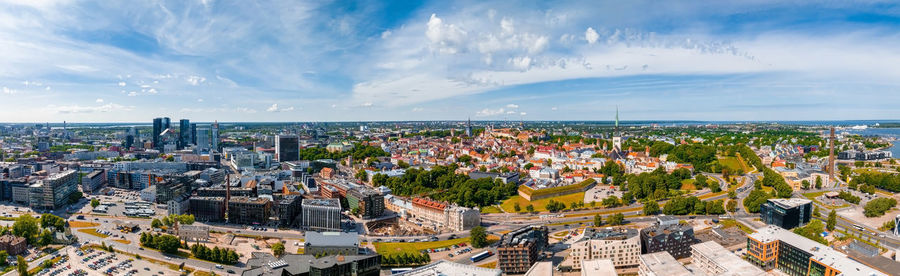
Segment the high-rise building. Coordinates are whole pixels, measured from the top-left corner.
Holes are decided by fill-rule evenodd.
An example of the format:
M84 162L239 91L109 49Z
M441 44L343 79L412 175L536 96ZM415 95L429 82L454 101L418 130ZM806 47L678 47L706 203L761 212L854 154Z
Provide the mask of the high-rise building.
M212 136L211 143L211 151L219 151L218 146L218 141L219 125L216 120L213 125L212 129L211 138Z
M191 125L188 119L181 119L179 126L179 137L177 147L178 149L182 149L188 145L192 139L191 138Z
M498 266L505 274L522 274L528 271L531 266L537 261L541 251L548 245L548 230L546 226L526 226L511 232L503 235L497 249L498 255Z
M209 131L210 130L208 126L201 126L197 128L196 147L195 149L197 154L204 154L210 152Z
M151 137L151 141L154 148L156 148L160 145L159 140L159 134L164 130L163 125L163 118L153 118L153 123Z
M341 231L341 210L340 201L337 199L303 199L301 208L302 212L301 221L302 219L302 227L307 230L328 231Z
M276 154L277 154L276 158L279 162L298 161L299 159L299 138L295 135L276 135L275 140Z
M55 209L65 206L69 199L69 195L77 190L78 178L78 174L76 170L69 170L52 175L36 184L31 186L29 190L31 194L30 200L32 208Z
M196 145L197 143L197 125L196 123L192 123L190 124L191 138L191 144Z
M760 217L765 224L776 225L786 229L790 229L801 226L809 222L811 218L812 208L812 201L807 199L792 198L788 199L770 199L760 206Z
M468 118L467 123L465 129L465 133L466 137L472 137L473 131L472 132L471 120L472 119Z

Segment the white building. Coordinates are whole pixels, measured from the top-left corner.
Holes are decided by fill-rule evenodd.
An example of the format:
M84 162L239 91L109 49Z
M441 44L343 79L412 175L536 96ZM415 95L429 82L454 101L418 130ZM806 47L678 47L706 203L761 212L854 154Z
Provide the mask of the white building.
M581 276L618 276L612 261L608 259L596 259L594 260L585 260L581 261Z
M757 276L766 275L766 272L750 263L745 261L739 257L723 247L719 244L713 241L708 241L702 243L691 245L692 250L693 264L708 275L735 276Z
M501 270L497 269L484 268L472 265L467 265L443 260L439 260L431 264L419 267L396 275L401 276L433 276L437 275L446 276L501 276Z
M576 270L581 270L582 261L601 259L609 259L616 268L638 267L641 250L640 236L637 230L633 229L615 229L609 228L601 229L587 228L582 235L581 238L572 244L570 254L561 264L561 266L568 266Z
M148 202L156 202L157 188L157 186L150 186L140 191L140 196L141 200Z
M666 251L662 251L660 252L641 255L639 258L640 261L638 273L639 276L689 276L694 274L689 271L679 262Z

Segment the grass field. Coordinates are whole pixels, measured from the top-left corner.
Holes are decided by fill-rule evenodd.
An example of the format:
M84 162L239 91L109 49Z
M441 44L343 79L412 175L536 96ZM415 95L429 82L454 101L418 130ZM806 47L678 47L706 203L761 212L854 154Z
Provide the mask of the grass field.
M480 211L482 213L502 213L502 211L498 208L496 206L490 205L492 206L486 206L481 208Z
M88 234L96 236L101 238L105 238L109 236L110 235L107 235L96 232L96 229L92 228L87 228L85 229L78 229L77 231Z
M90 222L76 221L69 221L69 226L72 228L81 228L94 227L99 226L99 223Z
M494 261L492 262L487 263L479 265L478 266L480 267L492 269L495 269L497 267L498 261Z
M691 191L696 190L696 186L694 184L695 179L684 179L686 180L682 180L682 185L680 189L683 190Z
M375 249L379 254L386 255L402 254L406 253L413 254L420 254L419 251L427 249L434 249L438 248L449 247L455 244L464 243L470 244L470 238L460 238L458 239L440 241L418 242L377 242L373 243ZM500 239L495 236L488 236L488 242L492 243Z
M742 223L730 219L728 220L723 220L719 222L726 228L735 227L737 227L742 231L748 234L751 234L755 232L754 230L747 226Z
M525 212L526 206L530 204L533 205L536 212L546 211L545 205L551 200L562 202L566 205L567 210L571 202L583 202L585 192L580 192L578 193L572 194L550 198L537 200L533 201L529 201L517 195L510 198L503 202L500 206L507 212L515 214L514 205L517 201L521 208L521 212Z
M121 239L115 239L114 241L124 244L129 244L132 242L127 240Z
M735 156L736 157L725 156L718 158L719 164L728 168L733 172L740 170L745 173L751 171L751 168L744 162L742 158Z

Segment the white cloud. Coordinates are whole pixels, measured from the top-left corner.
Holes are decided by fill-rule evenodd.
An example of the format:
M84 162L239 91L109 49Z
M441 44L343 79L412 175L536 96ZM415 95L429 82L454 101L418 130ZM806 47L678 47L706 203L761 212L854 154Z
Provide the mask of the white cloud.
M526 112L522 112L521 111L520 116L525 116L528 114Z
M118 81L118 86L122 87L126 86L126 83L124 81L120 81L119 83Z
M14 89L11 89L7 87L3 87L2 90L3 94L11 95L19 93L18 92L18 91Z
M278 104L273 104L268 108L265 110L268 112L282 112L293 111L295 107L291 106L286 108L280 108L279 109Z
M507 115L516 114L516 111L510 110L506 112Z
M442 19L436 16L436 14L432 14L427 23L427 29L425 33L431 44L432 49L444 54L454 54L463 51L464 43L466 39L467 32L461 28L453 24L444 24Z
M185 78L185 80L191 85L196 86L205 82L207 78L199 76L192 75Z
M104 105L94 106L67 105L61 106L51 105L46 108L52 111L61 114L68 114L91 113L103 113L119 111L131 111L136 107L132 106L125 106L118 104L113 103L105 104Z
M476 116L481 117L486 117L504 114L506 110L504 108L492 109L486 108L476 113Z
M371 102L366 102L360 105L363 107L372 107L374 104Z
M595 44L598 40L599 39L599 35L592 27L588 27L586 31L585 32L585 40L590 44Z
M424 111L424 109L420 107L414 107L412 110L412 112L419 112Z
M198 97L197 102L204 102L204 99L200 98L199 99Z
M254 109L249 108L245 107L239 107L234 110L237 112L246 113L251 114L256 113L258 112Z
M127 94L127 95L131 97L137 96L138 95L136 91L132 91Z
M381 33L381 38L384 39L388 38L392 33L390 30L387 30Z
M97 103L103 103L104 101L104 99L100 98L98 98L94 101Z
M50 91L51 89L51 87L50 86L46 86L45 89L46 91Z
M519 105L515 104L509 104L505 106L507 107L505 108L515 109L519 108Z
M557 111L558 109L558 107L554 107L556 106L552 107L551 108L552 111Z

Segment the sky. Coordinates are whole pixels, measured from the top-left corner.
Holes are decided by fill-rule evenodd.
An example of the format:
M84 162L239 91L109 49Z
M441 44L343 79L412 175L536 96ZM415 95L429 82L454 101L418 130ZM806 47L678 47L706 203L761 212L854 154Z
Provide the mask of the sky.
M219 1L215 0L133 1L0 0L0 122L147 122L159 116L200 121L268 121L491 120L612 120L618 107L621 120L813 120L900 119L900 3L869 1L408 1Z

